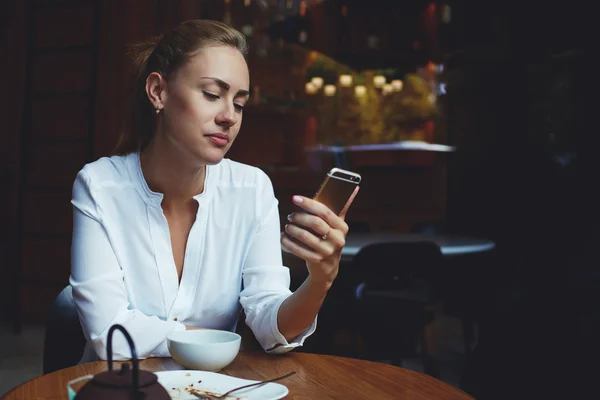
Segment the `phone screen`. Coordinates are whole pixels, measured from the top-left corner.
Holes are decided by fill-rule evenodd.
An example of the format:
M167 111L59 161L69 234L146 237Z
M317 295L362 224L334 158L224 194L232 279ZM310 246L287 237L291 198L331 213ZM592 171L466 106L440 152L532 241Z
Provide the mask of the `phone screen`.
M315 196L314 199L325 205L333 211L336 215L340 214L356 187L360 183L361 177L357 174L352 172L334 168L328 174Z

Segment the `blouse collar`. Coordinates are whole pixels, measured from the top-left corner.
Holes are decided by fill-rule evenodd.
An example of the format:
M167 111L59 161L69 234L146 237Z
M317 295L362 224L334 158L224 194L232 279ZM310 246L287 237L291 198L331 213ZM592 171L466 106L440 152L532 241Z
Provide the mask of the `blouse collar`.
M143 199L148 205L160 207L164 196L162 193L152 191L149 187L145 178L141 167L140 154L139 152L134 152L129 156L130 161L129 165L132 172L131 176L135 183L136 188ZM212 192L211 188L212 184L211 173L213 167L206 166L206 171L203 192L192 197L197 201L200 202L200 201L207 202L211 196Z

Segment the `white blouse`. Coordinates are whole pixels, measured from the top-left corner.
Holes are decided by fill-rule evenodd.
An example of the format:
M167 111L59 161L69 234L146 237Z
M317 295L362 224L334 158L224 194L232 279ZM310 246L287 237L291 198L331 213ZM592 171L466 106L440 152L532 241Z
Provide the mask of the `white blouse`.
M138 357L169 357L166 338L173 331L184 330L186 325L234 331L242 308L246 314L246 322L263 348L269 352L282 353L300 345L316 329L316 321L290 344L279 331L277 323L278 308L290 294L290 270L282 265L278 203L268 176L260 169L225 159L217 165L207 167L204 191L193 198L199 203L196 219L190 231L185 252L183 273L179 283L173 255L168 224L161 207L162 194L150 191L143 175L138 152L127 155L103 158L87 165L78 173L73 188L74 222L72 246L70 283L87 343L82 361L106 357L107 332L113 324L122 324L134 339ZM122 334L116 332L113 338L113 356L115 360L131 358L129 347Z

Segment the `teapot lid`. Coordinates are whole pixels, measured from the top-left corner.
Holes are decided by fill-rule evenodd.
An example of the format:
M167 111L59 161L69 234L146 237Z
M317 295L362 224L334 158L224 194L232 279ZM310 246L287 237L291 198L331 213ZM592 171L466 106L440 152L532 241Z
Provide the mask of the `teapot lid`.
M129 364L122 364L120 372L112 371L106 371L95 375L91 383L101 386L106 387L131 388L135 384L134 381L133 371L129 368ZM142 388L157 383L158 377L153 373L147 371L139 370L137 375L138 381L138 388Z

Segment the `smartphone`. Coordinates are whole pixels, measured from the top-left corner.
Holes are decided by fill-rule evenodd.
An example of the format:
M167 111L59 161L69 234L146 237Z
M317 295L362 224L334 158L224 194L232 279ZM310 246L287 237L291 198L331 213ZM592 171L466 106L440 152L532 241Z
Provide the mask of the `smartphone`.
M357 186L361 181L361 176L356 173L338 168L332 168L327 174L327 175L314 197L315 200L327 206L337 215L339 215Z

